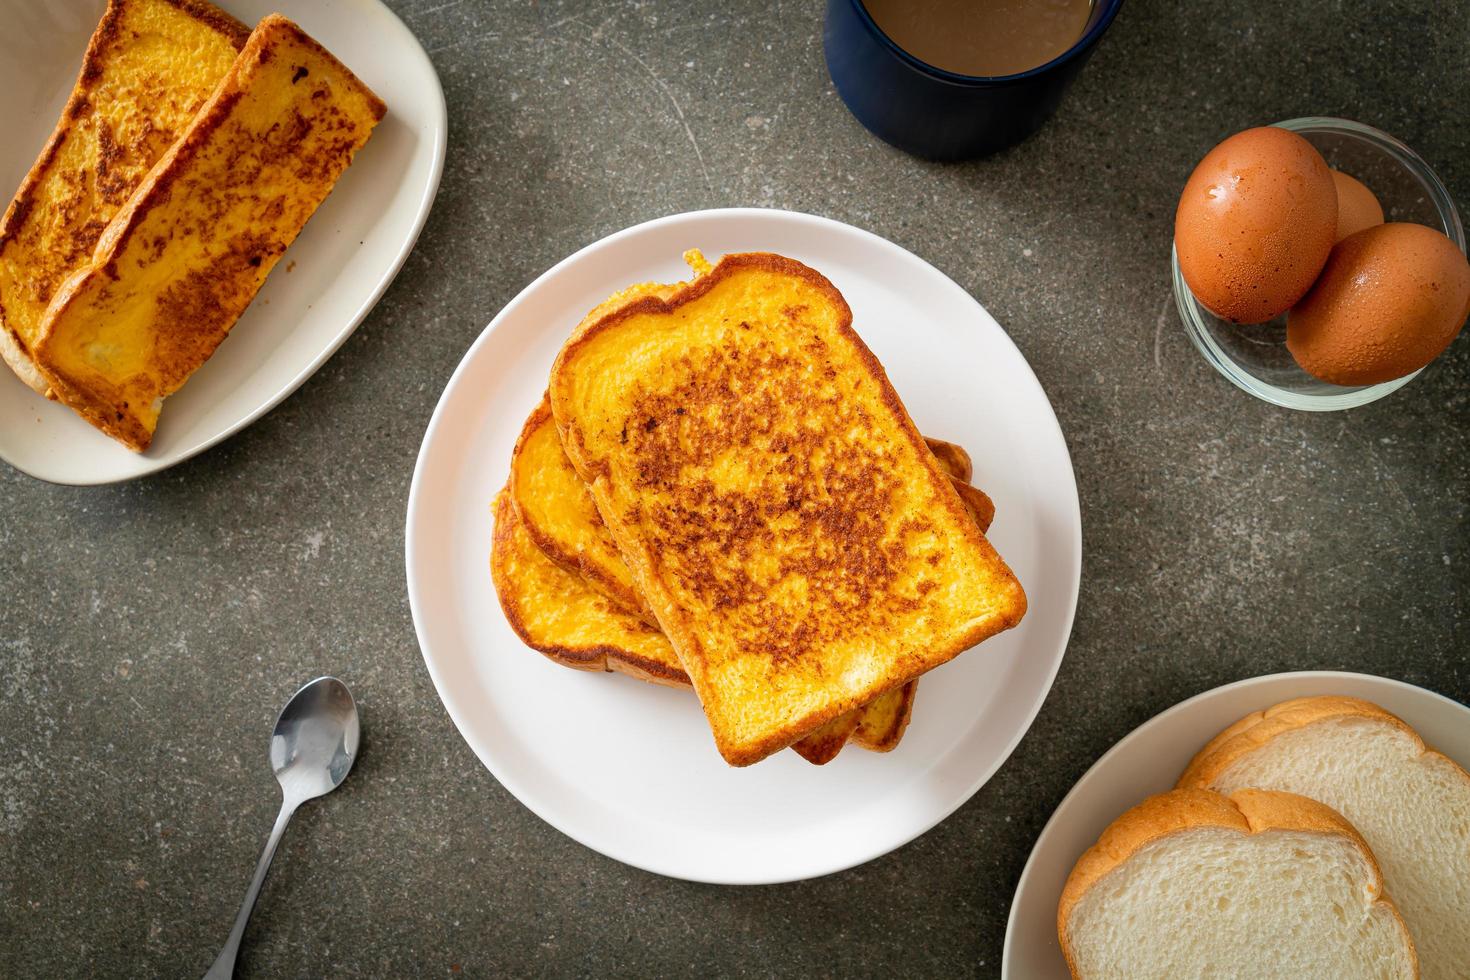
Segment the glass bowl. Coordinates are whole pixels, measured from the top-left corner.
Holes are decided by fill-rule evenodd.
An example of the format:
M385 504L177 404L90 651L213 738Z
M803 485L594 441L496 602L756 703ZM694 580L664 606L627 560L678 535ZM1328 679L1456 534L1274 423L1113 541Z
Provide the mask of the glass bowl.
M1315 378L1299 368L1286 346L1286 315L1261 324L1235 324L1217 317L1197 301L1183 279L1175 252L1171 251L1173 289L1180 314L1190 338L1202 354L1222 374L1240 388L1272 404L1304 411L1342 410L1372 402L1408 384L1419 372L1379 384L1359 387L1337 386ZM1417 222L1443 231L1465 253L1466 239L1461 219L1445 187L1429 166L1408 146L1373 127L1341 118L1305 117L1274 124L1302 135L1320 151L1330 166L1356 177L1374 191L1384 209L1386 221Z

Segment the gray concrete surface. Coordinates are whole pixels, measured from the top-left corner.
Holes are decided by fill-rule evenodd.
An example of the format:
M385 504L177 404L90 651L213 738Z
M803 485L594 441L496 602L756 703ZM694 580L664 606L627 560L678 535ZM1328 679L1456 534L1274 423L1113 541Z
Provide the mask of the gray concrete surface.
M83 490L45 486L0 465L0 976L186 977L203 973L224 936L277 805L263 745L276 708L300 680L331 670L350 680L365 710L365 751L342 792L299 813L246 939L242 973L257 977L497 975L997 975L1009 898L1035 836L1068 787L1111 743L1162 708L1225 681L1291 668L1340 668L1386 674L1466 700L1470 345L1464 340L1405 391L1366 409L1317 417L1271 408L1231 388L1191 349L1173 312L1166 273L1173 201L1193 162L1222 135L1250 125L1305 114L1347 115L1382 127L1421 151L1462 201L1470 201L1470 11L1462 4L1234 3L1222 6L1131 0L1057 117L1037 138L995 159L957 167L917 163L870 138L841 107L823 68L818 0L711 4L399 1L396 8L433 55L449 99L451 144L439 202L404 272L350 342L302 390L244 433L188 464L128 486ZM417 650L403 583L402 532L410 470L431 409L462 352L499 308L538 273L574 249L633 222L685 209L741 204L814 211L870 229L919 253L975 294L1010 332L1050 393L1074 454L1087 536L1081 602L1068 658L1036 724L1002 771L959 812L916 842L856 870L803 884L734 890L669 881L616 864L559 835L523 808L477 763L441 708Z

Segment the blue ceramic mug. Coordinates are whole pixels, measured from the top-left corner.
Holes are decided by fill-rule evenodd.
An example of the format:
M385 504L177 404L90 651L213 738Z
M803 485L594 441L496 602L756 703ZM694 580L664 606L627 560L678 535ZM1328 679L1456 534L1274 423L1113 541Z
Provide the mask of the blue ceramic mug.
M961 75L926 63L899 47L878 27L861 0L828 0L824 39L826 61L837 91L855 117L869 130L887 142L914 155L937 160L957 160L987 155L1014 144L1034 133L1057 108L1066 89L1116 15L1123 0L1095 0L1089 20L1077 42L1059 56L1035 68L1015 74L989 77Z

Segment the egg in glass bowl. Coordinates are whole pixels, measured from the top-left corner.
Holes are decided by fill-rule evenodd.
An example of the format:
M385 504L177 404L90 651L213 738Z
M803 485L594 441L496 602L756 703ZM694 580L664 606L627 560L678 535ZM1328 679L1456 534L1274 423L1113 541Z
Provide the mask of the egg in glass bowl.
M1238 387L1270 403L1299 410L1322 411L1346 409L1374 401L1409 383L1420 371L1379 383L1357 386L1333 384L1313 376L1301 368L1287 346L1287 316L1284 312L1260 323L1241 323L1216 315L1191 291L1180 265L1180 243L1177 239L1171 257L1173 290L1189 338L1212 365ZM1305 117L1274 124L1303 137L1321 154L1330 168L1351 176L1371 190L1381 205L1385 221L1420 223L1443 233L1463 255L1467 247L1462 221L1445 187L1429 166L1408 146L1375 128L1349 120L1326 117Z

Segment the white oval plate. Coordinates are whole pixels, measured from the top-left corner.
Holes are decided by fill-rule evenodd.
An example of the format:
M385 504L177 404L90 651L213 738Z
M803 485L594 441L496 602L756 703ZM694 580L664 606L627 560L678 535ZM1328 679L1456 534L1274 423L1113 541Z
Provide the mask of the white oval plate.
M447 134L445 100L436 73L422 47L397 17L376 0L220 0L217 4L249 26L275 10L287 14L336 55L387 103L388 115L285 256L219 350L164 407L153 443L147 453L135 454L88 425L63 406L36 395L0 363L0 458L30 475L56 483L90 485L134 479L172 466L214 445L259 418L306 381L349 336L378 300L408 255L430 210L441 177ZM0 143L0 201L7 203L47 139L73 86L88 39L106 6L104 0L0 0L0 114L8 133Z
M1080 514L1069 454L1048 400L1022 356L992 318L960 287L914 255L874 235L822 218L770 210L723 210L677 215L634 227L587 247L545 273L505 307L473 345L449 382L429 425L414 474L407 515L406 564L413 617L426 663L447 710L472 749L505 787L549 824L610 857L664 875L720 883L766 883L818 876L870 860L922 834L969 798L1005 760L1030 724L1052 682L1070 633L1080 579ZM614 291L634 282L688 278L679 255L692 246L714 259L728 251L771 250L802 260L829 276L854 308L855 327L880 358L923 432L964 444L975 456L976 482L995 498L997 515L991 539L1027 588L1031 607L1021 626L946 665L921 682L911 727L898 750L883 756L852 748L819 770L788 751L744 770L723 763L692 693L557 666L521 645L501 614L488 573L491 499L505 482L513 441L544 389L554 356L581 315Z
M1009 916L1003 954L1002 977L1011 980L1069 980L1070 975L1060 950L1056 929L1056 911L1062 888L1076 860L1115 818L1147 796L1172 788L1194 755L1216 734L1246 715L1292 698L1329 694L1354 696L1376 703L1413 726L1429 744L1463 766L1470 767L1470 708L1440 695L1403 682L1370 675L1330 671L1309 671L1268 675L1235 682L1195 696L1159 714L1127 735L1097 761L1068 793L1042 831L1021 876Z

